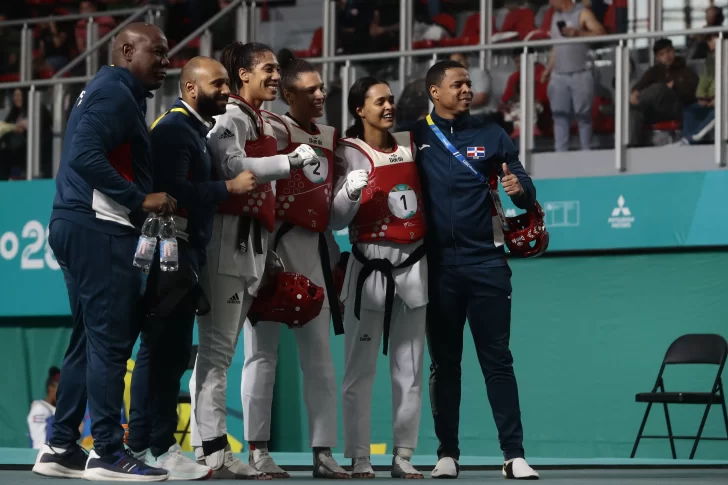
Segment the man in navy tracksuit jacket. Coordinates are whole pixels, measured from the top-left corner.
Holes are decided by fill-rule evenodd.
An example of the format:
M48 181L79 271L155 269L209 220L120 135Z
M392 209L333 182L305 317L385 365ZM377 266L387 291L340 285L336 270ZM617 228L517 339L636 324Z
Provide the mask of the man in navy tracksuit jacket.
M36 473L56 477L145 481L166 480L166 472L149 467L126 452L123 445L124 431L120 423L126 365L140 331L136 310L142 283L141 272L132 265L140 226L148 211L165 213L174 210L175 200L163 193L152 194L152 167L145 115L147 97L163 84L167 64L167 40L157 27L135 23L126 27L116 38L113 53L114 67L104 66L84 89L73 106L66 131L51 218L49 242L63 272L73 318L73 331L63 364L57 394L57 405L51 441L40 450L34 469ZM79 426L83 420L88 399L94 447L88 458L78 446Z
M147 318L132 378L128 447L139 457L144 457L147 463L167 470L171 479L195 480L210 477L212 470L188 459L176 450L177 404L181 378L190 363L195 313L201 309L201 290L196 280L206 262L206 248L211 237L213 220L217 205L232 193L244 193L255 188L255 177L248 171L229 181L211 181L212 165L206 137L214 122L212 117L225 112L229 92L227 71L218 61L204 57L195 57L184 66L180 79L182 97L151 126L150 133L154 171L154 190L168 192L178 201L175 218L179 248L179 269L175 272L161 272L158 261L151 267L145 295L146 313L155 316Z
M517 387L509 344L511 309L511 271L505 259L503 234L499 222L494 216L492 200L487 186L464 164L455 157L425 119L418 122L413 132L418 151L416 160L422 183L425 209L428 219L429 302L427 320L427 334L431 360L430 394L436 434L439 440L438 465L432 473L435 478L455 477L458 473L459 444L458 434L461 387L461 363L465 319L469 321L505 460L503 472L507 479L539 476L524 461L523 437ZM467 70L454 61L443 61L434 65L427 74L427 84L434 107L431 120L453 147L459 151L478 172L486 177L495 171L500 177L505 190L518 208L527 209L536 202L536 189L523 168L511 140L498 125L477 120L468 113L472 93Z

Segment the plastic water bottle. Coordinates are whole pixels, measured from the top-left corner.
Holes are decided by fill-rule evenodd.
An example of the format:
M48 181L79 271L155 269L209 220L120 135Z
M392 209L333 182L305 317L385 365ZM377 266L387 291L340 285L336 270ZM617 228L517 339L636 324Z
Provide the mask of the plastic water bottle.
M160 266L162 271L178 271L178 243L176 237L176 230L174 220L171 216L167 216L162 220L160 238Z
M142 227L142 233L139 239L133 262L134 266L142 268L144 273L148 273L151 265L153 261L157 242L157 238L160 228L160 222L158 217L154 214L149 214Z

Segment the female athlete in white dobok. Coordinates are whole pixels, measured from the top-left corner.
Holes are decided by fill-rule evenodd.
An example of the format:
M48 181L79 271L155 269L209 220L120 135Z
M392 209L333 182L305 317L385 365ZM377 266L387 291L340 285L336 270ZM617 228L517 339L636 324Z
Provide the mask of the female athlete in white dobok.
M350 89L347 106L355 120L336 152L335 194L331 227L334 231L348 226L353 256L349 260L341 298L345 305L345 373L342 385L342 396L345 456L352 459L354 478L374 478L370 459L370 430L372 391L380 342L384 338L384 354L389 354L392 385L394 450L391 476L405 478L423 478L409 461L417 444L421 409L422 374L425 333L426 306L428 302L426 257L423 242L425 227L419 179L414 159L415 148L409 132L390 134L396 112L393 95L386 81L368 77L357 81Z
M326 291L323 307L318 316L301 328L292 330L298 343L298 353L303 376L303 393L308 416L309 445L313 450L313 476L317 478L349 478L349 474L337 464L330 450L337 445L337 385L330 345L331 316L333 312L335 325L342 326L337 293L333 286L331 267L339 258L339 249L329 229L332 192L334 151L338 136L334 128L313 123L313 119L323 116L325 89L319 73L310 63L294 58L291 52L284 50L277 56L281 67L281 94L290 111L280 116L265 111L261 113L275 131L279 154L293 153L302 143L310 144L319 155L319 163L291 171L291 176L276 183L276 230L269 240L269 246L281 259L286 271L301 273ZM271 474L275 478L289 478L288 474L276 465L268 451L268 446L281 324L261 321L252 326L249 320L244 327L245 362L243 369L242 398L246 440L250 443L249 463L259 471Z
M217 176L222 179L231 179L244 170L252 171L258 182L256 190L248 194L231 197L219 204L208 249L207 269L200 274L200 281L211 304L211 313L198 318L199 348L190 388L196 425L193 429L192 442L197 459L213 469L213 478L271 478L235 458L227 441L226 414L227 374L246 316L259 287L263 274L269 240L275 221L275 180L287 178L293 170L319 161L312 148L304 144L288 155L278 155L273 129L261 116L260 107L263 102L274 100L278 91L278 62L272 50L263 44L235 42L224 49L220 58L230 77L231 91L226 113L215 118L216 123L208 135L208 143Z

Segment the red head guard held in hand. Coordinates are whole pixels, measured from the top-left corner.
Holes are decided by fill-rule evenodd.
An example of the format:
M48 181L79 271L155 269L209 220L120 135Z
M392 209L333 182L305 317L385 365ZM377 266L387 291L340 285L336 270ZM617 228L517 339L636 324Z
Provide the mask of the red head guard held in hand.
M509 250L509 254L515 257L522 258L531 258L536 257L542 254L547 250L550 237L544 221L545 214L539 203L535 201L535 205L525 213L514 217L506 218L508 229L504 229L505 243Z
M291 328L300 328L313 319L320 313L324 302L324 289L316 285L300 273L284 272L277 272L269 276L259 290L249 312L250 322L265 321L280 322Z

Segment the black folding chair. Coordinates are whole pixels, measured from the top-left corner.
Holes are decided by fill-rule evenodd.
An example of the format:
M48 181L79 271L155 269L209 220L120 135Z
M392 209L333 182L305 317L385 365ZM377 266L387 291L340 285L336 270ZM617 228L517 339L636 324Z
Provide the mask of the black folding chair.
M695 440L689 458L693 459L700 440L728 440L728 415L724 390L721 379L721 375L728 355L728 343L722 336L714 334L688 334L680 337L671 344L667 351L663 361L654 387L651 392L636 394L636 402L648 403L630 458L634 458L641 439L669 439L673 458L677 459L674 440ZM713 364L718 366L717 374L710 392L666 392L663 379L663 375L666 365L678 365L680 364ZM668 404L704 404L706 407L696 436L673 436L668 410ZM726 430L726 437L702 437L703 430L710 408L714 404L721 404ZM662 403L664 410L668 436L642 435L651 409L654 403Z
M191 421L193 417L191 409L190 410L190 416L184 426L181 430L178 429L175 434L179 434L180 435L178 443L181 447L189 431L191 425ZM178 415L181 415L181 407L183 404L187 404L191 406L191 394L184 392L180 392L178 399ZM190 360L188 363L188 370L194 369L198 347L197 345L193 345L191 349Z

